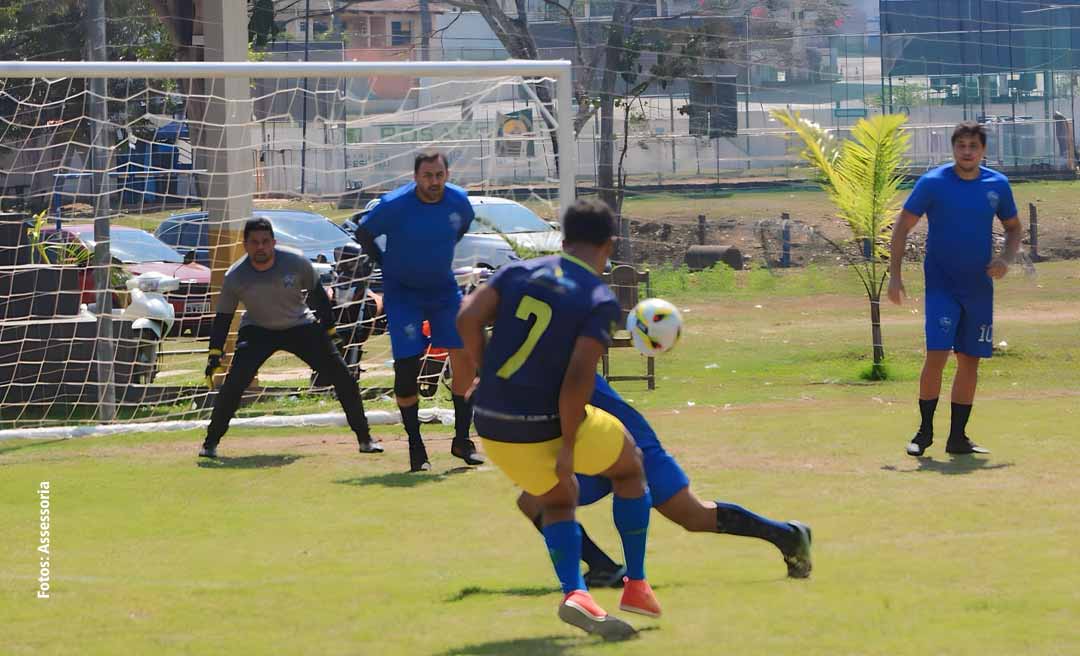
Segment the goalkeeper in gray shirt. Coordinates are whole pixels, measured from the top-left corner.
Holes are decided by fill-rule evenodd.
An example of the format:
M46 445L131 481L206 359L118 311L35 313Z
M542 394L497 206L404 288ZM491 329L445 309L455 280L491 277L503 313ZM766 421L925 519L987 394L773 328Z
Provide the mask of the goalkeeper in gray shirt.
M336 333L332 317L332 306L309 261L301 255L277 248L271 223L265 217L248 220L243 229L245 257L233 264L226 273L218 301L210 339L210 348L206 372L208 386L213 387L213 375L224 372L221 362L222 350L238 303L243 303L246 311L240 326L232 364L216 399L206 437L199 456L217 458L216 449L239 405L242 395L266 360L277 351L284 350L298 357L314 370L332 382L351 428L357 436L360 453L381 453L384 447L371 437L357 383L351 376L341 355L342 342Z

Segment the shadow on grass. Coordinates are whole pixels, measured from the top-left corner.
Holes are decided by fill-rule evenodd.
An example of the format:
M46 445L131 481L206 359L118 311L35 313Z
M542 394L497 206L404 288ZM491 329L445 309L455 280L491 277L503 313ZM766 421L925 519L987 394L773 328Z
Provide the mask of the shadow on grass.
M259 455L235 457L219 457L215 459L200 459L197 464L199 468L212 469L254 469L280 467L286 466L300 459L305 456L290 454L270 454L268 455Z
M39 447L50 445L55 443L68 441L68 438L56 438L58 439L44 440L38 440L12 446L0 447L0 454L8 453L23 449Z
M409 488L427 484L441 482L450 478L455 475L471 471L473 467L462 466L449 469L442 473L422 472L408 472L373 475L333 481L338 484L357 486L379 486L393 488Z
M600 638L583 635L578 637L562 635L551 635L539 637L503 640L469 644L440 652L436 656L479 656L512 654L516 656L561 656L572 653L581 647L602 642ZM658 630L657 626L639 627L638 634Z
M556 586L538 586L496 589L479 586L467 586L457 593L457 594L447 598L445 602L458 602L477 595L497 595L501 596L506 595L510 596L533 597L559 593L561 589Z
M556 586L537 586L510 588L487 588L480 586L467 586L454 595L443 600L449 603L461 601L473 596L482 595L488 596L490 595L528 597L535 597L549 595L561 594L560 588ZM655 590L660 590L672 587L680 587L681 584L669 583L651 586Z
M1007 468L1015 465L1011 462L991 464L989 460L968 455L951 456L949 460L935 460L929 457L920 457L916 469L903 469L890 465L881 466L881 470L902 473L936 473L944 475L958 475L969 474L974 472Z

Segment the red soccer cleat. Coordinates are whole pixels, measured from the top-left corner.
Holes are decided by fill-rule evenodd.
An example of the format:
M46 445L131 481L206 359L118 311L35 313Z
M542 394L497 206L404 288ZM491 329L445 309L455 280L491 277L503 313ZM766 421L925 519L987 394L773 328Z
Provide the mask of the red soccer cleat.
M625 611L658 618L661 614L661 608L651 587L646 580L634 580L624 577L624 587L619 608Z
M566 595L558 610L558 617L565 622L592 634L600 635L605 641L612 641L625 640L636 636L637 632L634 627L622 620L606 613L585 590L576 590Z

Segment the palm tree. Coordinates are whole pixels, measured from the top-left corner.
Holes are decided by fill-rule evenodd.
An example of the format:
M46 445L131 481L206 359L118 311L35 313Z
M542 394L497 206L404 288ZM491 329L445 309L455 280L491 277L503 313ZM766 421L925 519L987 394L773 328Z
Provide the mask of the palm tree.
M907 163L905 157L909 144L909 133L902 129L908 117L902 114L879 115L859 120L851 130L850 138L842 141L820 126L790 110L774 110L771 115L795 133L791 138L801 141L802 149L800 156L815 170L819 183L836 207L838 217L846 222L851 231L852 241L841 244L826 239L846 260L863 285L870 303L873 353L872 379L881 380L886 377L880 317L881 292L888 274L889 234L899 209L899 187L904 178L900 170Z

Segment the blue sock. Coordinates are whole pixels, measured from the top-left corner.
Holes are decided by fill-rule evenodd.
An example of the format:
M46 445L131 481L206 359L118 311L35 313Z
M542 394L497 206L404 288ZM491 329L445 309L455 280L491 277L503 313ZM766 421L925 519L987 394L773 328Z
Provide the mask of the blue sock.
M645 579L645 569L644 565L649 521L652 502L650 492L646 489L645 494L637 498L627 498L615 496L613 500L613 512L614 522L622 540L628 578L636 580Z
M795 530L788 524L784 522L779 522L756 514L738 505L717 501L717 532L763 539L769 541L782 550L788 549L796 538Z
M580 563L581 557L581 532L579 524L575 521L563 521L544 526L542 530L556 574L561 584L563 593L567 594L575 590L587 590L581 571Z

